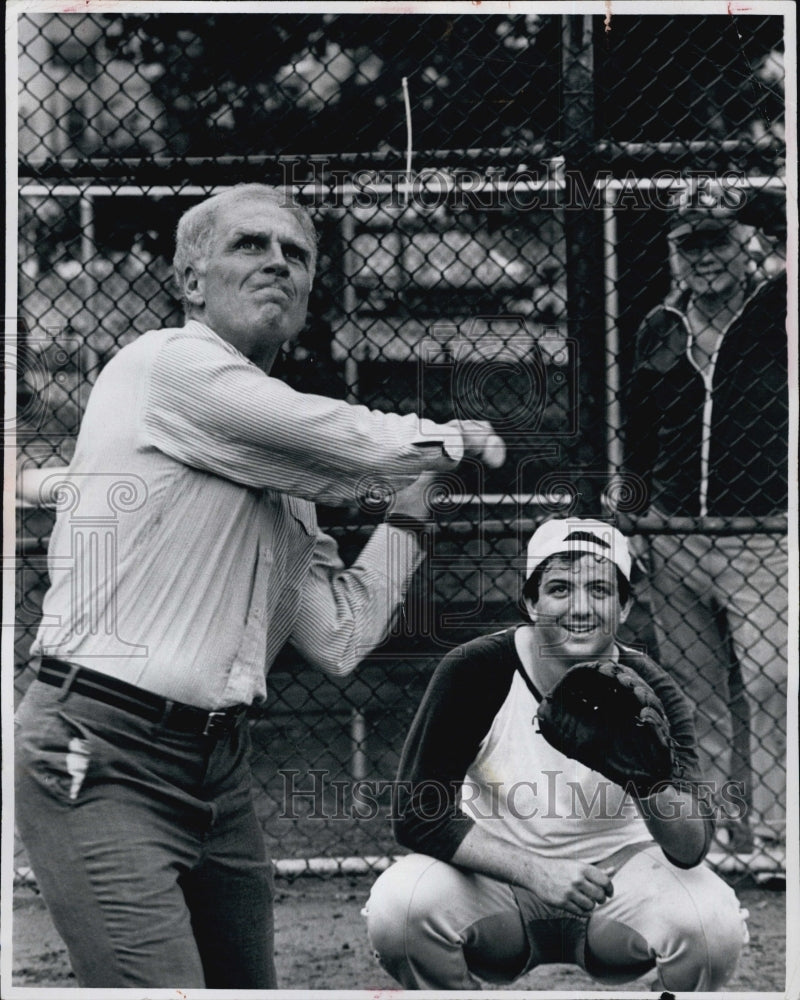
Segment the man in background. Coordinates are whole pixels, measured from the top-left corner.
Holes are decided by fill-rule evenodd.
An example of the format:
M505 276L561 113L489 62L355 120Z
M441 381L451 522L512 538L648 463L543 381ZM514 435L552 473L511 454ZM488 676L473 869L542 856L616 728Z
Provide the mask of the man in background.
M701 768L719 790L730 779L733 732L730 679L734 663L740 667L749 716L750 787L744 791L751 810L747 818L733 815L727 829L733 849L768 853L784 841L787 644L787 552L785 535L760 530L762 519L787 514L788 387L787 383L786 282L783 273L761 281L753 276L750 247L759 232L743 221L744 195L708 185L677 198L668 235L676 293L646 317L637 335L636 364L628 404L627 467L648 483L651 513L665 517L751 519L745 528L706 534L701 522L694 531L652 535L650 539L650 589L660 661L695 706Z

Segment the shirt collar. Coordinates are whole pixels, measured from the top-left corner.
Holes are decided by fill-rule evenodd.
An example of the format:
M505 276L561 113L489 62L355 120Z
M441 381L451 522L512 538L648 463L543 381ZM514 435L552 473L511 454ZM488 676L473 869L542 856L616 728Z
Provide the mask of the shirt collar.
M253 365L253 362L248 358L237 348L219 335L211 328L197 319L188 319L184 325L184 329L189 330L191 333L204 339L211 340L223 346L225 350L248 364Z

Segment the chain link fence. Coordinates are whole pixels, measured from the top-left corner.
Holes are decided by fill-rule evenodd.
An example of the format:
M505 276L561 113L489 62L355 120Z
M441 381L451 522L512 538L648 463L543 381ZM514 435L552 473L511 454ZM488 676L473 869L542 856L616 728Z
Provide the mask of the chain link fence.
M779 873L784 865L786 681L786 441L785 301L778 294L786 257L782 17L517 15L21 14L17 20L19 67L18 455L21 470L69 463L87 394L106 361L146 330L183 322L169 272L177 216L211 191L248 179L288 186L312 212L322 237L308 327L274 372L299 389L435 418L487 417L507 442L509 459L499 471L468 462L442 485L438 533L391 637L345 681L312 673L288 650L270 674L270 706L252 719L259 811L269 852L290 872L381 866L395 848L390 834L391 788L404 735L438 657L461 641L517 621L524 543L538 520L552 513L617 517L637 552L634 603L624 638L644 645L695 698L704 760L721 789L722 829L713 862L730 873ZM53 510L19 505L16 690L23 693L36 667L28 655L47 583L46 550ZM676 191L703 192L703 179L726 193L725 211L703 237L676 229L668 201ZM381 511L322 510L321 519L351 559ZM724 317L692 313L700 284L726 283L736 307ZM726 357L726 344L736 333L737 357Z

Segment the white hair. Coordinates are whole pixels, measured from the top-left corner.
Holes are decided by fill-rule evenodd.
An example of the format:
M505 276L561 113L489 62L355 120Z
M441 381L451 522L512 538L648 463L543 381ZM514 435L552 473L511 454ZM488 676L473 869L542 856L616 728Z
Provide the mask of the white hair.
M309 239L312 249L310 268L312 278L316 264L318 236L308 211L294 202L289 191L258 183L250 183L237 185L210 197L189 209L180 217L176 231L173 265L174 278L181 297L184 301L184 277L186 267L204 262L208 253L218 211L229 206L255 200L268 201L293 215Z

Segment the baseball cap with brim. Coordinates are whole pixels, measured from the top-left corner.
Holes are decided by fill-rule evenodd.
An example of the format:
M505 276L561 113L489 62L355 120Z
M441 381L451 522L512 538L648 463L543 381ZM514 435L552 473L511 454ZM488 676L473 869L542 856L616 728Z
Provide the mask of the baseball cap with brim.
M693 231L717 231L727 229L738 220L738 206L731 202L731 194L725 191L718 185L705 185L698 188L684 189L674 194L670 207L669 239L673 240Z
M585 553L603 557L611 561L629 582L631 571L631 556L625 537L612 525L596 519L578 518L566 518L546 520L534 533L527 545L526 582L548 557L560 554Z
M728 230L736 220L735 213L728 211L723 214L715 215L708 213L691 213L675 219L667 237L672 241L679 239L692 232L705 231L717 231Z

